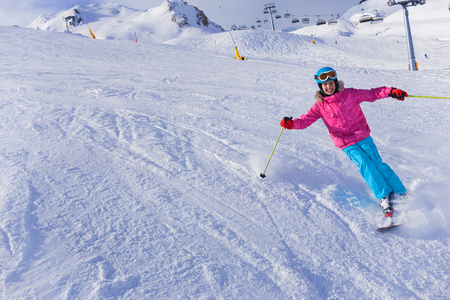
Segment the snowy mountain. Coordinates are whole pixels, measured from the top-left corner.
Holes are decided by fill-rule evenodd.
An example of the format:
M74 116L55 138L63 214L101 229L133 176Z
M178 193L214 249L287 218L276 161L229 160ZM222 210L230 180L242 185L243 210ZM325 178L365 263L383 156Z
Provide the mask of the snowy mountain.
M293 33L318 36L331 35L347 36L355 34L362 35L383 35L387 36L400 35L405 35L403 11L401 5L387 6L385 0L368 0L346 11L338 20L337 25L331 26L324 25L320 26L308 26L297 30ZM424 5L409 6L408 9L412 30L413 38L415 35L434 39L450 39L450 32L447 28L450 16L447 0L430 0ZM364 16L375 17L379 16L379 21L360 22Z
M321 120L304 131L283 131L264 179L260 178L281 128L278 124L283 116L299 116L312 107L317 86L313 77L318 68L328 65L335 68L347 87L364 88L395 86L413 95L450 97L446 88L450 83L449 40L440 26L450 27L450 14L431 20L422 15L440 15L441 0L431 1L410 11L419 72L408 72L403 24L397 11L387 15L383 23L355 25L348 21L339 32L318 32L332 26L308 26L316 30L313 43L309 34L253 30L209 33L199 25L203 36L188 37L161 7L146 12L164 19L162 27L177 28L166 35L159 32L144 43L134 43L125 34L131 21L150 33L151 24L128 18L147 14L113 5L79 7L81 20L72 26L79 34L90 18L89 25L100 39L91 39L85 35L63 34L65 23L39 29L0 27L0 137L0 299L450 299L450 205L448 200L450 175L450 100L408 97L403 102L388 98L361 104L381 155L408 187L408 199L395 204L402 227L383 235L375 231L382 218L379 205L359 174L356 166L333 144ZM248 60L232 60L235 42ZM103 23L118 29L123 14L123 38Z
M289 32L261 30L254 30L232 31L232 38L229 32L184 39L180 38L165 42L170 44L225 53L232 53L235 44L243 56L269 56L273 58L283 58L302 57L305 61L309 60L308 54L320 45L322 46L330 42L335 44L344 43L350 45L346 40L357 37L354 43L358 43L357 46L346 49L339 47L328 53L330 61L337 65L343 64L339 57L344 57L346 52L359 55L361 59L367 61L367 66L381 66L387 69L392 67L384 63L385 55L398 58L394 62L399 67L408 63L402 6L387 7L385 1L379 0L368 0L347 11L338 21L336 25L309 25ZM429 64L424 55L429 56L430 52L437 47L442 50L435 59L443 61L448 61L447 47L439 45L439 41L450 41L450 33L448 29L450 25L450 13L445 0L431 0L425 4L408 8L416 57L419 62L419 68L422 63ZM358 23L361 16L361 7L365 11L383 11L383 22L369 23ZM358 44L367 39L374 48L386 47L391 50L388 55L383 51L377 51L368 57L365 52L366 48ZM348 60L346 64L353 65L353 60ZM355 52L354 49L361 51L361 53Z
M184 36L202 35L206 33L211 33L223 31L221 27L208 19L208 17L202 11L182 0L165 0L160 6L145 11L141 11L133 9L117 4L110 3L106 4L95 4L84 6L76 6L69 10L61 12L48 16L40 16L27 27L30 28L50 31L79 33L86 36L90 36L89 27L97 38L132 40L136 37L141 41L150 41L163 42L177 37Z

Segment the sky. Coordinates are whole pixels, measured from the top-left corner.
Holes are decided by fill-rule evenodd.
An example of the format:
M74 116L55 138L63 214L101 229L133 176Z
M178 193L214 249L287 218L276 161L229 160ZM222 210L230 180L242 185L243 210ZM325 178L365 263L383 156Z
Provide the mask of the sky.
M266 3L274 3L279 13L284 13L288 10L292 14L294 14L300 18L306 14L310 15L311 17L319 15L331 18L331 14L336 15L344 12L351 7L357 5L360 1L356 0L283 0L270 2L270 0L196 0L187 0L188 3L193 5L204 11L207 16L214 22L219 24L226 28L226 25L237 24L245 24L249 25L257 19L255 18L264 19L263 11ZM38 0L0 0L0 26L9 26L14 25L27 26L39 16L43 14L50 14L71 8L76 5L83 5L95 3L109 3L107 2L119 3L134 9L144 10L158 6L162 4L164 0Z

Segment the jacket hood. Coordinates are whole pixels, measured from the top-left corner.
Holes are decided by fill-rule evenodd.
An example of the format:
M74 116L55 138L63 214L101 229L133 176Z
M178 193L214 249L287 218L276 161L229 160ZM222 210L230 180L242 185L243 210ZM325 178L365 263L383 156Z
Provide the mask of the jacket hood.
M324 98L322 95L320 90L316 92L316 96L315 96L317 101L321 102L325 99ZM340 92L341 92L345 89L344 86L344 82L340 80L338 82L338 91L335 93Z

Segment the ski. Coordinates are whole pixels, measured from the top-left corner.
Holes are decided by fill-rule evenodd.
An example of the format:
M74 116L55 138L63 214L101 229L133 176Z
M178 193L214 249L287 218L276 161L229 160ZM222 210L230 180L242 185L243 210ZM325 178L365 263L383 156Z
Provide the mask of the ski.
M400 226L402 224L397 221L394 221L393 216L394 218L394 211L392 211L392 214L384 217L384 222L382 222L377 229L378 232L385 232L392 229Z
M377 231L380 232L385 232L398 227L402 225L400 224L393 224L386 226L377 228Z

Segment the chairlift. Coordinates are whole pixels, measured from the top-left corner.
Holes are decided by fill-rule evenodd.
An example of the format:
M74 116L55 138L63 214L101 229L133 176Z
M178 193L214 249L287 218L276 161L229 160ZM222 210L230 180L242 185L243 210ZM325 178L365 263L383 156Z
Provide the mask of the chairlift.
M369 15L365 15L364 13L364 9L362 9L362 15L359 20L359 23L364 23L371 22L373 19L373 17Z
M328 25L337 25L337 19L332 19L328 21Z
M291 15L290 14L287 10L286 13L284 15L285 18L290 18Z
M264 23L268 23L268 20L266 19L265 18Z
M333 18L328 21L328 25L336 25L337 23L337 19L334 19L333 15L331 15L332 17Z
M268 9L264 9L263 14L268 14L269 13Z
M277 10L272 10L271 13L273 14L277 14Z
M361 23L363 23L372 22L373 18L374 17L367 15L365 15L363 16L359 19L360 24Z
M318 19L316 23L317 26L323 25L327 23L325 20L319 18L321 17L318 15Z
M280 15L276 15L275 17L276 19L280 19L282 17Z
M377 17L373 17L371 23L372 24L379 23L383 22L384 18L381 16L375 16Z
M299 19L294 17L295 16L291 16L293 17L291 23L298 23L299 21Z
M378 23L379 23L383 22L384 18L382 14L378 13L377 9L376 11L375 9L376 16L374 17L373 18L371 22L371 24Z
M310 23L310 19L305 15L306 16L302 19L302 23L305 24L309 24Z
M257 18L256 23L261 23L261 20L258 19Z

